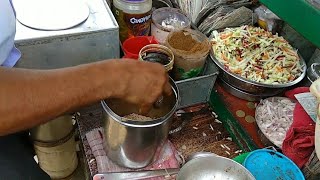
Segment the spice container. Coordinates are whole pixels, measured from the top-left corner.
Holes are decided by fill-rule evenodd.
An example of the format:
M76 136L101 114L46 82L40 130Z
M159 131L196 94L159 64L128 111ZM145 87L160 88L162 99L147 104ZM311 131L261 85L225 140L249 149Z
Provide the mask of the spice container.
M158 44L158 43L153 36L139 36L131 38L130 38L124 41L122 48L124 52L124 58L128 58L137 59L139 58L139 53L142 48L147 45L154 44Z
M184 30L174 31L169 34L166 41L166 45L172 50L175 57L175 61L173 69L174 79L177 80L181 80L190 78L198 76L203 70L204 65L210 49L210 44L206 36L199 32L194 30L188 29L182 29Z
M151 35L155 37L160 44L164 44L166 39L170 32L174 30L178 30L190 27L191 21L183 14L181 10L175 8L165 7L164 8L160 8L154 11L152 14Z
M168 73L169 72L172 70L174 62L174 57L173 53L170 49L165 46L156 44L150 44L152 45L148 45L142 48L139 54L139 60L144 61L155 62L164 65L164 66Z
M112 10L115 17L119 25L119 31L121 43L122 42L131 37L138 36L145 36L149 35L150 31L151 18L152 0L114 0L113 2L113 6Z

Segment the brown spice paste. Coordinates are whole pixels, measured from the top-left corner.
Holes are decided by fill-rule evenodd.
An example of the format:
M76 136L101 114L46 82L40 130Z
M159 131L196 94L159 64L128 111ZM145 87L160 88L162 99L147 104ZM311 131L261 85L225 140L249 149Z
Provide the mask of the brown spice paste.
M192 35L184 33L183 31L180 31L173 33L169 40L168 38L168 42L172 48L179 50L191 52L192 53L200 51L204 49L206 49L206 45L204 42L200 42L196 40L192 37Z

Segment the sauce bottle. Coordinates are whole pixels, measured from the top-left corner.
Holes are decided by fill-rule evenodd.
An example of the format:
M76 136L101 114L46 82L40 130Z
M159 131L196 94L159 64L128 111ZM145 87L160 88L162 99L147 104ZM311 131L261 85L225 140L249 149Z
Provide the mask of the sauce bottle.
M112 10L115 17L119 25L119 29L120 39L123 43L126 39L137 36L145 36L149 35L151 22L151 20L152 0L113 0L113 5Z

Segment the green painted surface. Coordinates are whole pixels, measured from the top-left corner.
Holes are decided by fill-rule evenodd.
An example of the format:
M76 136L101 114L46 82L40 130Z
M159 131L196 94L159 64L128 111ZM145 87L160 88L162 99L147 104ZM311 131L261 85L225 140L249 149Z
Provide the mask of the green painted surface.
M213 91L210 98L210 106L212 107L219 117L219 120L224 123L223 124L230 134L233 140L238 144L240 148L246 152L249 152L254 150L258 148L257 147L253 141L247 133L233 116L227 109L217 92Z
M303 36L320 49L320 10L305 0L260 0L260 2L270 9L273 12L277 15Z

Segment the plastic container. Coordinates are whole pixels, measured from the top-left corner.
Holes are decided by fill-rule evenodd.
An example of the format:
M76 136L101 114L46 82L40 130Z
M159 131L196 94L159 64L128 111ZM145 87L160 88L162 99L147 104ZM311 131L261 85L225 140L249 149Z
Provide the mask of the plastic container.
M155 37L157 41L161 44L164 44L169 33L174 30L178 30L186 28L190 28L191 22L183 13L181 10L175 8L167 7L163 7L165 8L160 8L155 10L152 14L151 35Z
M241 164L243 164L245 160L247 157L251 152L246 152L248 153L244 153L239 155L232 159L235 161Z
M174 62L174 57L173 53L170 49L165 46L157 44L150 44L152 45L148 45L142 48L139 54L139 60L143 61L147 61L152 62L154 61L147 60L145 57L149 55L153 56L150 58L157 60L158 60L157 55L157 53L163 54L167 56L168 58L168 62L164 63L165 62L159 62L157 63L163 64L168 73L169 72L172 70ZM149 54L149 53L153 53L154 54Z
M276 180L274 179L290 180L294 179L295 180L305 180L304 176L301 171L296 165L295 163L281 153L271 150L266 149L262 149L260 150L256 150L249 154L245 160L244 165L252 174L256 179L257 180Z
M139 37L135 37L127 39L123 44L124 58L127 58L138 59L140 50L147 45L154 44L158 44L154 37L150 36L137 36Z
M210 44L207 37L200 32L195 30L187 29L176 31L172 31L168 36L165 44L173 51L175 57L175 61L173 69L174 79L177 80L182 80L191 78L196 77L202 73L206 59L207 59L210 49Z
M112 10L115 17L119 25L119 29L120 39L123 43L126 39L137 36L148 36L150 32L151 19L152 1L153 0L113 0L113 5Z

